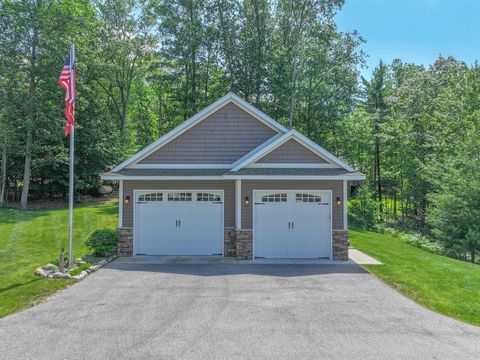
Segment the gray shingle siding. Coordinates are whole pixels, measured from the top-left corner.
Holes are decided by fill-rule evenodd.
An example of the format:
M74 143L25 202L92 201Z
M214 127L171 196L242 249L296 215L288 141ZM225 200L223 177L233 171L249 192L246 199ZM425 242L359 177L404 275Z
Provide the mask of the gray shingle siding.
M328 163L324 158L320 157L304 146L295 140L291 139L286 142L266 155L262 158L257 161L257 163Z
M153 153L138 163L143 164L231 164L278 133L264 124L234 104L229 103L224 106Z

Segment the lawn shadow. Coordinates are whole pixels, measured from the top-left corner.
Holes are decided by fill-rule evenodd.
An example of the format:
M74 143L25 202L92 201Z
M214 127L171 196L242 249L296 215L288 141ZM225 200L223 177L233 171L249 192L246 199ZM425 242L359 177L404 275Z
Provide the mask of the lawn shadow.
M53 210L31 210L21 211L17 209L8 208L0 209L0 224L15 224L21 222L26 222L35 220L37 218L45 216L50 215L50 211L55 211Z
M20 287L27 285L31 283L36 282L42 280L40 277L38 277L22 283L15 283L10 285L6 287L0 288L0 294L7 291Z
M97 206L97 208L96 212L103 215L118 215L118 205L116 204L103 204L105 205L101 205Z
M214 276L237 275L253 275L279 277L296 277L316 275L345 274L369 274L366 270L355 264L184 264L156 264L122 263L112 262L105 268L114 270L125 271L154 272L198 276Z
M38 209L34 209L23 211L21 211L15 208L0 208L0 224L15 224L21 222L25 222L32 221L40 217L53 215L56 213L69 210L66 207L64 208ZM89 208L94 208L97 213L101 215L118 215L118 205L111 201L103 203L80 203L75 205L74 211L88 207Z

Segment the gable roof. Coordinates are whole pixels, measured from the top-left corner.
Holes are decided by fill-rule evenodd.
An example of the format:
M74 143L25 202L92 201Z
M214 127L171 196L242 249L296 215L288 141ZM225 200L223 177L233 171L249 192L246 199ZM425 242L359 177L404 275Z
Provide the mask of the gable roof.
M297 179L301 178L318 179L363 180L365 176L358 172L341 160L296 130L290 130L268 116L233 93L229 93L187 120L168 133L110 171L101 176L104 180L147 179L185 179L189 178L202 179L215 179L260 178ZM151 154L229 103L234 104L278 133L276 134L231 164L137 164ZM327 162L325 163L291 163L291 167L281 163L267 163L256 164L256 162L292 139Z
M292 129L269 144L260 148L256 151L252 151L249 157L244 157L242 161L236 164L232 169L232 171L238 171L245 167L254 163L291 139L293 139L297 141L319 156L325 159L331 164L342 168L353 173L354 169L317 144L306 137L297 131Z
M250 104L233 93L231 92L226 95L205 108L169 132L128 159L123 162L112 170L114 172L118 171L128 166L141 160L157 150L186 131L206 118L211 114L218 110L227 104L231 102L235 104L248 113L269 127L280 133L288 132L288 129L261 111Z

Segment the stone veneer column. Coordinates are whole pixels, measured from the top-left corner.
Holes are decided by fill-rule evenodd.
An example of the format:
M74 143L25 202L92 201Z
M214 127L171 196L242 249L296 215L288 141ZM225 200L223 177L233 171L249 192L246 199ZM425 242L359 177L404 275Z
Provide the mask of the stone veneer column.
M117 253L120 256L133 256L133 229L128 227L121 227L117 229L117 231L119 238L118 244Z
M236 229L236 256L241 259L250 260L253 258L253 231L250 229Z
M348 260L348 230L333 230L332 235L333 258L333 260Z
M224 256L231 257L235 257L236 255L236 229L234 228L224 228Z

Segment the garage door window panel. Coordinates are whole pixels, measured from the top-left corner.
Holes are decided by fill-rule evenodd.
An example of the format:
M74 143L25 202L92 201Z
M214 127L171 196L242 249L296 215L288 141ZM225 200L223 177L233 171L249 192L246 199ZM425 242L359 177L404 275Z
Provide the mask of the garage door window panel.
M145 194L139 195L138 200L140 202L155 202L159 201L159 202L163 201L163 193L147 193L149 194Z
M271 194L265 195L261 197L261 201L264 202L286 203L287 201L287 193L273 193L275 194Z
M197 202L221 202L221 196L217 194L211 193L197 193Z
M321 203L322 199L321 200L321 196L305 193L296 193L296 202L299 203Z
M168 201L171 202L188 202L192 201L192 193L180 192L177 192L173 193L168 193Z

